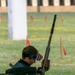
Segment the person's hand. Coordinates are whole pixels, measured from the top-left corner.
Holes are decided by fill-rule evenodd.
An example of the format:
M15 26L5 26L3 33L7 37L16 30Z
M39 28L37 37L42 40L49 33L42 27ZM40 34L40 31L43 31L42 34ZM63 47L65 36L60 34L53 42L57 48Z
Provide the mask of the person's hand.
M50 60L47 60L44 66L46 72L47 71L50 69ZM43 65L44 59L42 62L42 67Z
M46 72L47 71L50 69L50 60L47 60L44 66ZM37 72L37 73L41 73L42 71L42 67L38 67ZM44 59L41 64L43 66Z
M37 58L36 60L39 61L44 57L42 55L38 53Z

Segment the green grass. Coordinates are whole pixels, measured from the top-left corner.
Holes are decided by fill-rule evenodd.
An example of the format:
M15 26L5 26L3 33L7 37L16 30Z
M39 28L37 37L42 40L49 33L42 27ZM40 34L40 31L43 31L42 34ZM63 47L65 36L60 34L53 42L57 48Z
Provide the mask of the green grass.
M54 14L57 14L57 18L55 28L52 39L51 44L51 50L49 58L51 61L51 66L49 71L45 73L47 74L45 75L75 75L75 45L74 47L75 43L75 15L74 11L73 13L68 12L64 13L57 13L57 12L55 13L28 13L28 21L27 19L28 27L28 37L31 42L31 45L33 45L38 49L40 53L44 56L45 51L47 44L50 33L50 30L52 25ZM21 58L21 52L23 48L24 47L26 46L25 41L26 40L10 40L8 37L8 24L7 13L1 13L2 17L4 17L4 21L3 19L0 23L0 73L4 73L6 69L10 68L9 67L9 63L13 63L13 64L18 60ZM62 56L62 60L60 57L60 37L62 38L63 44L67 52L67 54L65 57L63 53ZM34 20L31 24L30 20L30 16L33 16ZM38 62L33 65L34 66L38 67L38 64L39 66L41 62ZM47 23L46 23L44 18L45 14L47 17ZM61 14L62 14L63 20L63 22L61 22Z

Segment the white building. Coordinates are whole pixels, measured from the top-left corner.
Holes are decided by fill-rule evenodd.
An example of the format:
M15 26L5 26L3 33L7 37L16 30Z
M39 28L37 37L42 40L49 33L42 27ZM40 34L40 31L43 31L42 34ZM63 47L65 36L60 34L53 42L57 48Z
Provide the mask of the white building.
M75 10L75 0L27 0L27 11L30 12L38 12L36 11L44 12L61 12L68 11L66 12L70 11L74 12ZM8 2L7 1L9 0L0 0L0 9L1 7L2 11L7 11ZM38 3L38 1L39 1L39 2ZM39 6L38 7L38 5L39 5ZM3 8L4 9L2 9L2 8ZM38 9L39 9L39 10L38 11Z

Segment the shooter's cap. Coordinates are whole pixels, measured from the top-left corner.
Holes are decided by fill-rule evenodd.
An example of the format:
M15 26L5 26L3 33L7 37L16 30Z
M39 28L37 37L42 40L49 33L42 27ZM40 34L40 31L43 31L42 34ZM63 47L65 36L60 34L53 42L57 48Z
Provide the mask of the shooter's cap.
M43 57L42 55L38 53L38 51L35 47L30 45L30 46L25 47L22 52L22 58L29 57L31 59L41 60Z

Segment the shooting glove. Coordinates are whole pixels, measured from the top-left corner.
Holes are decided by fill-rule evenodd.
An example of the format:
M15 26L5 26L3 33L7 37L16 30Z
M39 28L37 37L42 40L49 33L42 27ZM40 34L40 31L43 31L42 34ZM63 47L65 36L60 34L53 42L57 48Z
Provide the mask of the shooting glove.
M44 57L42 55L38 53L37 58L38 62L39 61Z
M46 72L47 71L50 69L50 60L47 60L44 67ZM42 62L42 67L43 65L43 63L44 59Z
M50 69L50 60L47 60L44 67L46 72L47 71ZM42 71L42 67L38 67L37 72L37 73L41 73ZM43 60L41 65L43 66L43 61L45 60Z

